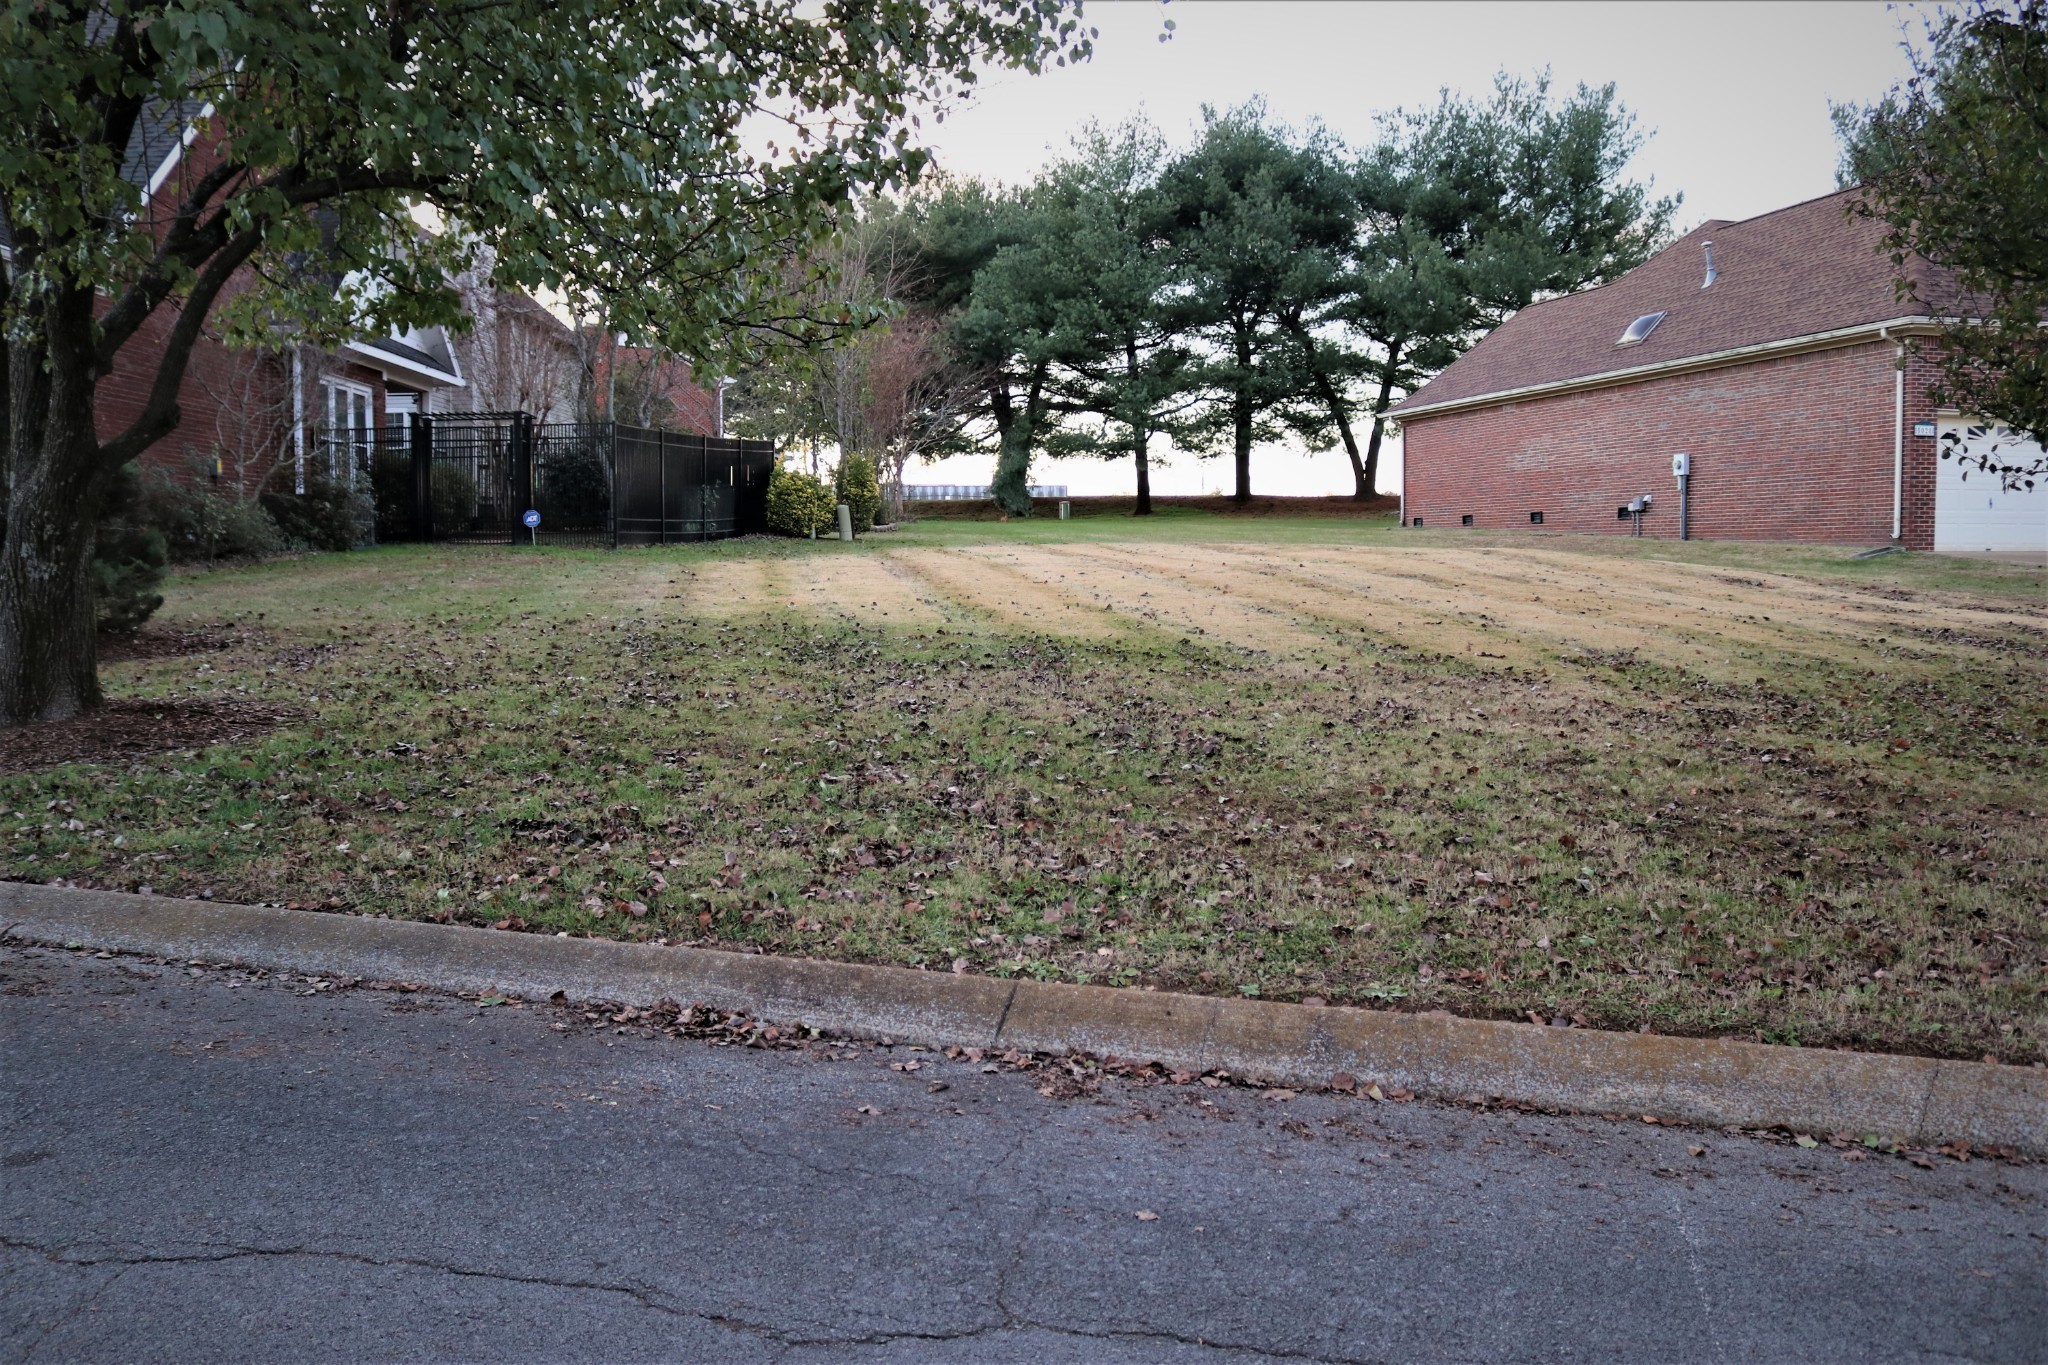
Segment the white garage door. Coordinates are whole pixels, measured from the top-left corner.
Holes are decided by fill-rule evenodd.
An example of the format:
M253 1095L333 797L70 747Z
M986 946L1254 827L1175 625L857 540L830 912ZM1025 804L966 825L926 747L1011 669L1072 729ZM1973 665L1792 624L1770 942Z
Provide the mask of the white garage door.
M1937 453L1934 547L1937 551L2035 551L2048 549L2048 480L2037 476L2033 490L2005 491L1999 477L1953 456L1942 460ZM2043 457L2041 447L2020 439L2003 427L1980 425L1947 418L1940 423L1940 451L1967 450L1988 451L1994 442L1998 448L1994 456L2000 463L2026 465Z

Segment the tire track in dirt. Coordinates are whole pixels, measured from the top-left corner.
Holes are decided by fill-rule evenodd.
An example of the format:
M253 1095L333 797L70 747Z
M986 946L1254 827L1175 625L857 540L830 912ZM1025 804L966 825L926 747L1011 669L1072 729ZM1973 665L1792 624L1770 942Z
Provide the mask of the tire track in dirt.
M792 605L771 576L769 559L751 556L715 559L690 565L676 576L682 580L674 596L680 599L681 614L698 619L722 619L776 610Z
M1120 630L1147 629L1177 635L1195 635L1263 654L1326 647L1327 637L1301 624L1299 613L1263 606L1226 592L1190 590L1191 567L1129 560L1114 553L1120 547L1095 545L1020 548L1010 553L1016 569L1066 596L1089 619L1117 618Z
M1687 670L1731 678L1753 671L1744 650L1835 664L1872 665L1866 645L1887 629L1893 631L1883 667L1899 668L1897 605L1788 575L1744 578L1710 568L1663 564L1608 568L1562 552L1350 549L1335 546L1318 557L1311 576L1292 553L1245 551L1215 557L1239 572L1260 573L1292 585L1290 591L1326 590L1331 582L1349 585L1359 600L1380 605L1343 613L1361 625L1427 648L1463 647L1465 652L1514 656L1500 630L1524 647L1560 657L1580 651L1625 651ZM1940 629L1953 638L1956 623L1990 633L1979 646L1943 637L1954 649L1915 647L1922 663L1941 667L1958 650L1995 661L2039 649L2038 642L2022 640L2002 648L1997 631L2032 632L2027 622L1976 604L1929 601L1916 633Z
M1086 602L1045 580L1035 578L1017 551L1004 547L951 549L916 548L890 552L898 568L948 604L998 628L1040 635L1063 635L1087 639L1108 639L1124 634L1127 626L1111 613L1088 609Z
M1344 646L1327 618L1341 618L1338 604L1316 588L1308 594L1320 604L1310 609L1301 590L1278 593L1226 577L1213 566L1232 554L1210 547L1203 553L1157 551L1157 547L1100 542L1059 547L1061 558L1075 566L1075 577L1109 607L1171 630L1190 630L1236 647L1262 653L1317 653Z
M1635 560L1622 572L1606 571L1586 557L1531 548L1495 552L1510 563L1523 564L1585 600L1609 607L1611 615L1645 631L1665 630L1710 644L1722 638L1781 653L1790 652L1828 663L1869 666L1868 644L1890 632L1887 642L1896 648L1901 625L1918 632L1944 632L1920 661L1943 665L1957 653L1996 661L2039 650L2042 633L2027 617L2048 614L1990 607L1961 596L1942 594L1900 602L1874 597L1856 587L1833 585L1797 575ZM1886 669L1898 668L1902 660L1894 650L1882 660Z

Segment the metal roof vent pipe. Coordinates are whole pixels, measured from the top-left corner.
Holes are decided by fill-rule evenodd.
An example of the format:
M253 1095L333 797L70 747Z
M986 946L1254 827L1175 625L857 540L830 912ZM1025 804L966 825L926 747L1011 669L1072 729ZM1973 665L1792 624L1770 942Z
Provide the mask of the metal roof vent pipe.
M1713 251L1713 244L1710 240L1703 243L1706 263L1706 271L1702 289L1710 288L1717 278L1718 272L1714 262Z

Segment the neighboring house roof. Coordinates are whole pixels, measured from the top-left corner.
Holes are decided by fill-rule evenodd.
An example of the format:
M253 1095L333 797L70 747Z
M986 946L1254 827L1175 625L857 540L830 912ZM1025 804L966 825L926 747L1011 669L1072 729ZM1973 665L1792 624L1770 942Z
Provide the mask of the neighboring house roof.
M1858 191L1853 188L1738 222L1710 220L1611 284L1535 303L1511 316L1465 355L1391 411L1403 420L1433 411L1642 377L1662 370L1732 362L1781 349L1832 344L1884 326L1928 321L1923 306L1898 298L1895 266L1879 246L1886 224L1847 212ZM1957 296L1948 274L1915 257L1907 266L1923 298L1947 307ZM1661 311L1665 315L1639 343L1616 345L1633 321ZM1704 289L1710 241L1716 278Z
M146 201L162 188L197 135L201 121L210 113L211 106L197 98L146 104L129 139L120 173L123 180L141 190ZM407 338L365 338L350 343L345 347L389 376L430 387L460 387L465 383L444 329L435 327L409 333ZM4 222L0 220L0 251L11 249L11 237Z
M196 131L198 121L208 109L203 100L185 99L168 102L146 103L129 138L120 170L121 179L142 191L145 201L159 189ZM4 220L0 220L0 250L12 250L12 237Z
M410 332L406 340L388 337L357 339L345 347L373 366L382 369L389 375L435 387L460 387L465 383L443 328L434 327Z

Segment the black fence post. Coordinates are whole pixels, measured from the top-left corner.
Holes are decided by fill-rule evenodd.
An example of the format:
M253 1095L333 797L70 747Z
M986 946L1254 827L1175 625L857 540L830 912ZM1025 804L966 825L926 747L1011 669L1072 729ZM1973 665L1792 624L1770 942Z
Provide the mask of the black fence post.
M610 546L615 551L619 545L618 460L617 423L608 421L604 425L605 439L608 456L606 463L610 477L609 516Z
M431 542L433 534L431 492L433 429L432 418L416 412L409 416L409 434L412 481L413 522L416 536L421 542Z
M669 522L669 506L667 500L668 476L668 457L667 434L664 430L657 430L657 455L659 474L659 491L657 543L665 546L667 529Z
M534 416L521 412L516 415L512 424L510 453L513 506L510 510L515 522L522 524L524 512L534 506ZM516 526L510 542L516 545Z

